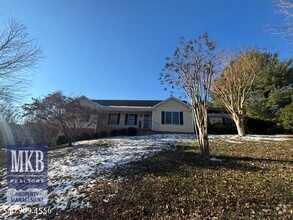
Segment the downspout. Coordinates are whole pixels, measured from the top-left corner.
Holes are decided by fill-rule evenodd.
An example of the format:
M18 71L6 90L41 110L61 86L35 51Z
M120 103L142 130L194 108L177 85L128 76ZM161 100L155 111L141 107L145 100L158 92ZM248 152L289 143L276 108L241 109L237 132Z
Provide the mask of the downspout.
M98 126L98 116L97 119L96 125L94 130L94 134L95 134Z

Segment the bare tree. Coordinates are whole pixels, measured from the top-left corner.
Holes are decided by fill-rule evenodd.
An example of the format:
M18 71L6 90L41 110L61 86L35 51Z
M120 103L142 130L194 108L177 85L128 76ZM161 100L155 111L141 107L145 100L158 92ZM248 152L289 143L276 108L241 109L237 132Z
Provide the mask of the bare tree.
M191 104L194 128L197 136L197 140L200 147L201 152L204 157L209 157L210 154L209 147L207 127L208 123L207 111L210 88L213 76L216 72L216 68L217 54L215 49L217 44L211 40L210 40L207 33L202 33L197 39L193 39L187 42L186 42L184 38L180 38L179 45L176 49L172 59L167 56L165 66L160 75L161 82L171 86L171 89L178 88L184 91L185 95L189 98Z
M11 19L6 22L2 22L0 25L0 102L8 102L18 100L22 97L23 93L30 81L28 70L34 68L42 56L42 53L39 45L36 39L30 37L25 26L16 20Z
M24 124L23 126L26 132L27 140L31 142L31 143L43 145L50 147L56 145L57 138L60 132L60 130L54 126L51 125L39 119L40 120L35 120L33 121L27 120Z
M21 113L19 108L10 103L0 103L0 147L2 146L3 147L8 145L9 144L14 144L19 143L19 140L23 138L22 135L21 131L22 129L20 125L21 121Z
M278 1L274 1L274 5L277 7L276 12L282 14L285 16L285 21L283 26L279 27L271 28L271 30L275 33L280 34L283 38L287 39L292 42L293 42L293 0L276 0Z
M94 123L96 123L99 110L91 107L81 105L81 104L78 98L73 98L65 96L60 92L56 92L46 96L45 98L41 99L33 99L33 103L24 105L25 116L27 117L28 122L40 123L41 122L57 131L61 131L65 135L68 140L69 146L71 146L76 137L83 132Z
M241 137L245 135L244 121L245 115L244 108L244 104L245 100L254 80L259 69L259 63L257 53L253 50L249 50L247 51L243 51L236 53L222 56L222 68L221 66L222 71L221 75L215 79L212 85L212 91L216 97L219 99L226 109L231 115L235 123L237 128L238 134Z

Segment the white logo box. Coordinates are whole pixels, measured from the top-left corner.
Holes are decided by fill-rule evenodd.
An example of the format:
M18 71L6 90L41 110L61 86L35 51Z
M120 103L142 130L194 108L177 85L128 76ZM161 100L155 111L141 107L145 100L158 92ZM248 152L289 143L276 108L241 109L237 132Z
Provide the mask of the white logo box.
M21 205L19 204L32 205L46 205L48 201L48 195L47 190L41 189L28 189L24 190L18 189L8 189L6 193L7 201L8 204L14 204Z

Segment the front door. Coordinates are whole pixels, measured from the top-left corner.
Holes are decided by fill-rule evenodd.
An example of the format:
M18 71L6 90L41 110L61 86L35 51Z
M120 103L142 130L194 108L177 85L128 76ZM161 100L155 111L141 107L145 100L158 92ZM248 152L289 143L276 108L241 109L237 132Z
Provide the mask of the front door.
M144 115L143 128L144 129L150 129L150 115Z

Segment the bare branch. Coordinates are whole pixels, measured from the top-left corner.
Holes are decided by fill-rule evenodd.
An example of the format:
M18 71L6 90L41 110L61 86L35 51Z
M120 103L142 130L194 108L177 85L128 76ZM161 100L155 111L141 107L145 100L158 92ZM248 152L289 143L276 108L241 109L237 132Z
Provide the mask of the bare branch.
M36 39L30 37L27 31L26 27L19 22L12 19L5 22L0 23L0 99L13 101L20 100L30 82L31 74L27 72L35 67L42 56L42 52L38 43Z
M279 35L283 38L288 40L291 42L293 42L293 1L291 0L278 0L274 2L274 4L276 7L276 13L281 14L282 14L285 16L285 20L283 25L279 27L270 27L269 30L270 31L274 34L278 34Z
M208 157L209 153L207 130L207 107L209 98L209 94L212 80L217 71L217 62L218 56L215 50L215 43L210 40L207 33L204 33L196 39L192 39L186 42L184 38L180 38L179 45L176 49L172 58L167 57L166 60L165 67L160 75L161 84L166 84L171 90L178 88L183 91L190 101L193 115L194 124L202 154Z
M216 79L214 81L211 88L216 97L220 100L226 109L231 115L236 124L239 136L245 135L243 120L244 118L244 103L248 93L249 92L256 75L259 70L259 63L257 55L255 50L251 49L250 50L238 52L238 53L233 52L222 57L222 64L221 68L223 73Z
M27 117L27 121L31 123L41 123L53 128L57 131L61 131L67 138L70 146L73 140L74 141L79 134L94 123L96 123L98 114L102 112L98 110L98 109L86 106L82 106L78 98L66 97L60 92L56 92L49 95L42 99L34 99L31 104L27 104L23 107L25 112L25 116Z

